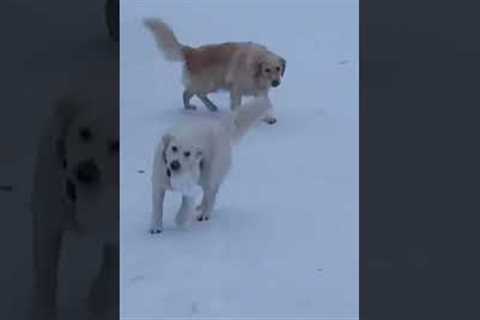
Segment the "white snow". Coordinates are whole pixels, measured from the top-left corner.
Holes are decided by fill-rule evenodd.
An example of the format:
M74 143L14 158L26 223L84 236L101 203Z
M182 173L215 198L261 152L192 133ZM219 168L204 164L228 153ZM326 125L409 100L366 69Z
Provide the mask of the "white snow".
M354 0L322 1L144 1L121 1L121 298L121 318L126 320L187 318L220 319L358 319L358 56L358 2ZM154 236L148 233L151 208L151 189L150 178L154 149L164 131L174 123L192 115L182 109L181 65L165 61L142 23L145 17L161 17L170 24L181 42L192 46L227 41L252 41L264 44L287 60L287 67L283 84L270 92L278 122L274 125L260 124L251 130L235 150L233 167L219 193L212 219L207 222L196 222L188 229L177 229L174 220L180 201L180 195L168 193L166 198L163 233ZM209 96L225 113L228 109L228 95L220 93ZM200 101L194 100L200 112L210 116Z

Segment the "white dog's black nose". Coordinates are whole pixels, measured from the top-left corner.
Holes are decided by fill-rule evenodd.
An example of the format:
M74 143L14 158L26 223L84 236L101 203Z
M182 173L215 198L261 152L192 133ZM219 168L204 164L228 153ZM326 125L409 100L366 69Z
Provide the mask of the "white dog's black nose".
M275 87L276 87L281 83L277 80L273 80L272 82L272 86Z
M85 160L81 162L80 162L77 166L75 174L79 182L85 183L86 184L90 184L95 182L99 180L100 175L100 171L98 167L94 161L92 160Z
M170 167L172 171L176 171L180 169L180 166L181 168L179 161L177 160L175 160L170 163Z

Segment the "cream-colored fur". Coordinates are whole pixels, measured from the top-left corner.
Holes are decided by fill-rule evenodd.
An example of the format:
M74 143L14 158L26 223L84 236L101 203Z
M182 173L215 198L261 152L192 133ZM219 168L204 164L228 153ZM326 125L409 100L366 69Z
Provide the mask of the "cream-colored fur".
M230 167L232 158L232 145L238 142L253 124L264 116L265 112L272 107L267 97L261 97L246 103L223 119L199 119L174 127L163 136L155 151L152 178L152 206L151 233L161 233L163 226L163 201L167 190L181 192L183 195L181 207L176 217L177 225L183 225L195 212L194 203L195 205L194 193L190 191L199 186L203 192L203 200L198 208L199 214L197 218L200 221L209 219L214 206L217 193ZM175 170L173 163L177 163Z
M286 60L272 52L262 45L251 42L231 42L206 45L195 48L181 44L167 24L159 19L150 18L144 21L145 25L153 34L158 46L164 54L165 58L170 61L179 61L184 63L183 74L183 81L185 88L183 95L183 101L185 109L197 109L189 102L195 94L210 111L217 111L217 107L206 95L219 90L227 90L230 94L231 103L229 107L233 110L241 105L242 96L268 96L269 89L280 85L286 68ZM270 109L264 120L271 124L277 122Z

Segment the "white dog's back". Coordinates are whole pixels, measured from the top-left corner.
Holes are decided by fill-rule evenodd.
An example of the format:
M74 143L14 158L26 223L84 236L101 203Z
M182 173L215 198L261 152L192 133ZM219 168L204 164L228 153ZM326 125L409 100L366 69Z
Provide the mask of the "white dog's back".
M242 107L223 115L216 117L196 117L195 121L188 120L168 130L170 132L179 139L186 139L196 145L201 145L213 137L218 136L226 137L232 143L238 143L250 128L272 107L269 99L263 96L255 98L248 102L243 104Z

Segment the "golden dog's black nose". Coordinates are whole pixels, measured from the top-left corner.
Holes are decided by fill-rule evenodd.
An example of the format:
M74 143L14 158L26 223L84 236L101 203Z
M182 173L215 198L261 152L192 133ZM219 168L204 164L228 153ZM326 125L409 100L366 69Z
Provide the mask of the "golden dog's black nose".
M87 184L90 184L95 182L99 180L100 175L100 171L98 167L94 161L92 160L85 160L81 162L80 162L77 166L75 174L79 182Z
M176 171L180 169L180 164L178 160L175 160L171 162L170 165L171 170Z
M275 87L279 86L280 82L277 80L273 80L271 84L272 84L273 87Z

